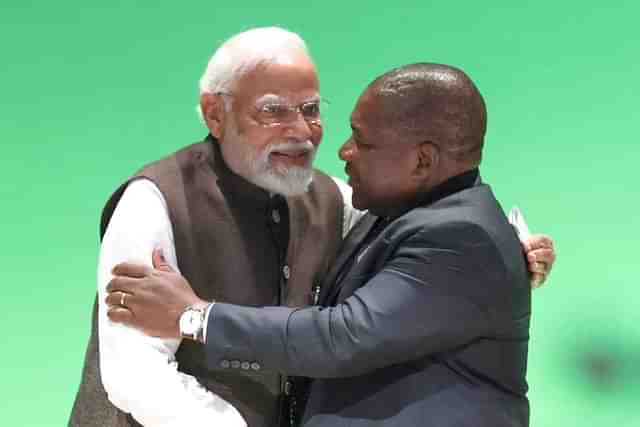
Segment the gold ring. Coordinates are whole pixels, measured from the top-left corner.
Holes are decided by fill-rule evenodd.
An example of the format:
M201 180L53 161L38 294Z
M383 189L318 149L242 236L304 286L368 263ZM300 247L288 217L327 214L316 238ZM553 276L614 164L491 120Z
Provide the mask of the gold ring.
M123 292L121 294L120 305L123 307L125 307L125 298L127 294Z

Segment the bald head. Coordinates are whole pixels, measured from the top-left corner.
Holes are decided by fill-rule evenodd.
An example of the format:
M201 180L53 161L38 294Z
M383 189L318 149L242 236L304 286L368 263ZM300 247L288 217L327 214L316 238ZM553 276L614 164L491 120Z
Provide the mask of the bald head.
M381 117L399 137L412 141L422 140L432 142L450 160L460 164L461 169L477 166L480 162L486 127L487 114L484 101L476 86L462 70L446 65L426 63L418 63L393 69L376 79L367 89L380 100Z

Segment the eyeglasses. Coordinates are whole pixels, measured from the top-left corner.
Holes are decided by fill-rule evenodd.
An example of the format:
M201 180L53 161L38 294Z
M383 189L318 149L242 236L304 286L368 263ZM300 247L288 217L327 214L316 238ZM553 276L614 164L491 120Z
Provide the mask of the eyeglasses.
M295 123L298 118L298 113L310 125L317 126L321 126L321 111L326 112L329 104L328 101L319 98L296 105L289 104L286 100L273 96L263 101L260 101L253 106L254 113L253 115L257 122L266 127L273 127ZM217 95L234 96L231 94L222 92Z

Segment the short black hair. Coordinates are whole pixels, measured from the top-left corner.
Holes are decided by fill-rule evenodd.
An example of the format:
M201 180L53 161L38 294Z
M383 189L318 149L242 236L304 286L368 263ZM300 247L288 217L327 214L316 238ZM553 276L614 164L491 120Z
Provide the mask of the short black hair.
M417 63L396 68L377 78L368 88L383 100L384 114L390 125L399 135L412 139L421 138L433 143L458 161L471 163L476 165L480 163L487 123L487 115L485 103L477 87L464 71L448 65L429 63Z

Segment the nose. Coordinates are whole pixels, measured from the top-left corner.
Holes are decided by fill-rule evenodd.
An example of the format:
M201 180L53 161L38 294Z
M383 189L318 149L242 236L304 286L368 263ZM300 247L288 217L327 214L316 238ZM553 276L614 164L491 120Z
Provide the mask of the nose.
M302 114L298 113L295 118L296 119L287 124L287 129L286 136L304 141L312 139L313 133L310 125L304 118Z
M347 162L352 160L354 155L354 151L355 147L351 138L349 138L340 148L338 153L341 160Z

